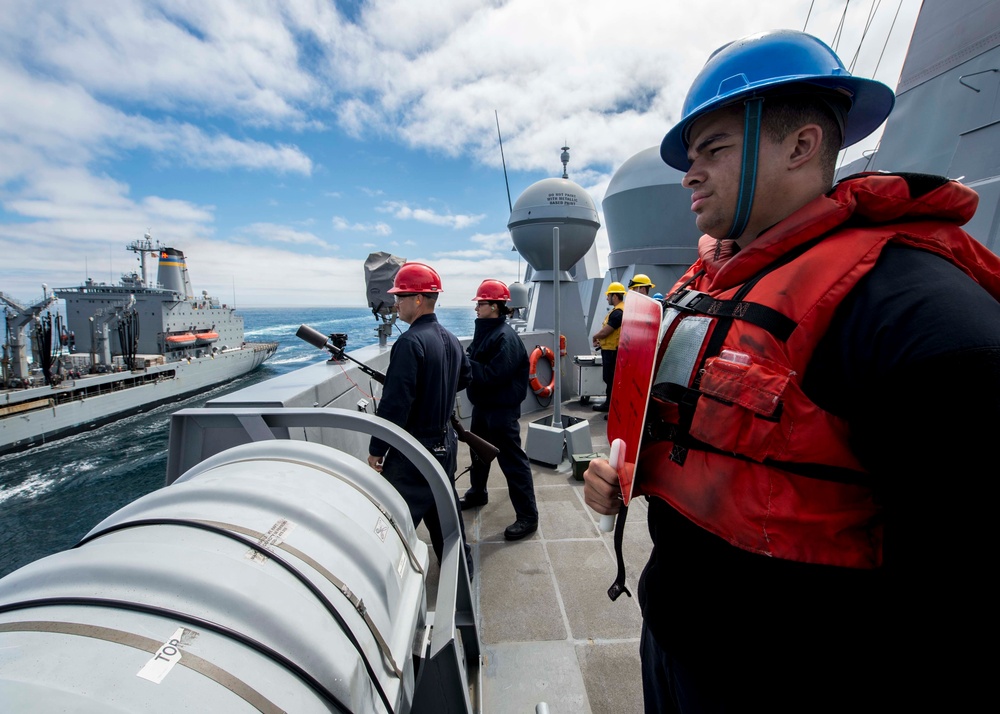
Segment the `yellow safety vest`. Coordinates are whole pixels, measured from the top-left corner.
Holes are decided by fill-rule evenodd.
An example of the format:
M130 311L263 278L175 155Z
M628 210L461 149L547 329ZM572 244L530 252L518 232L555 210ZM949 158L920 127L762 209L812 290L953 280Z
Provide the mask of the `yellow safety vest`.
M617 350L621 331L619 327L606 337L598 340L599 345L602 350ZM604 320L603 325L607 325L608 321L614 310L623 310L624 302L621 302L610 311L608 313Z

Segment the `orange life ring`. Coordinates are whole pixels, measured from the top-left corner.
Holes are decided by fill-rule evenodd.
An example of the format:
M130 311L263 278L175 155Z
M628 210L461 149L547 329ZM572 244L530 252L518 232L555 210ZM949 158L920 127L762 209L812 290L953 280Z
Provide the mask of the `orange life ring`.
M529 358L529 384L535 394L544 398L551 396L554 390L555 377L554 360L554 355L553 350L545 346L536 346ZM543 355L549 361L552 372L552 377L548 385L542 385L537 376L537 364L539 360Z

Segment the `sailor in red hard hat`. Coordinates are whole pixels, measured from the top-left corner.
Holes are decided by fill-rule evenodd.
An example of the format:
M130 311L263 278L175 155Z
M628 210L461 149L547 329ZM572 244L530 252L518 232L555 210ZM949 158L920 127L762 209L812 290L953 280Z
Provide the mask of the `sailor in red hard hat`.
M457 392L468 386L471 375L468 359L457 338L440 324L434 312L438 296L443 290L440 277L434 269L422 263L408 261L399 268L389 293L394 295L399 318L410 326L393 344L377 414L401 427L413 436L436 457L453 482L457 466L457 438L450 422ZM443 537L432 493L425 479L411 463L382 440L372 437L370 441L368 463L388 480L406 500L414 525L426 520L434 551L440 560L443 549ZM473 567L470 547L464 544L470 577ZM452 487L457 508L458 495ZM464 523L461 534L465 543Z
M474 338L467 349L473 377L467 388L467 396L473 405L471 431L500 449L497 460L508 485L508 490L516 521L503 532L507 540L519 540L537 531L538 516L530 464L520 442L520 407L528 388L529 361L523 343L506 321L510 311L507 304L511 297L507 285L500 280L488 279L481 283L474 298L476 314ZM471 486L461 500L462 510L484 506L488 501L487 482L491 465L473 457L470 474Z

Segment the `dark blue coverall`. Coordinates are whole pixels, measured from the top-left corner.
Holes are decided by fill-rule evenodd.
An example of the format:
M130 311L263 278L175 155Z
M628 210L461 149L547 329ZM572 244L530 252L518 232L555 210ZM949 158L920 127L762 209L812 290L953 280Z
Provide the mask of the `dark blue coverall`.
M467 351L471 362L472 380L467 389L467 395L473 405L471 431L499 449L497 460L508 484L510 499L518 519L537 523L538 515L533 486L533 479L528 459L521 446L519 425L520 407L527 391L529 368L528 358L523 344L504 317L476 319L474 338ZM470 475L472 493L486 495L490 466L473 457Z
M466 387L471 377L469 362L457 338L438 323L437 316L432 313L417 318L392 346L383 392L376 414L400 426L413 436L437 458L452 481L452 490L457 510L458 497L453 486L457 464L457 437L450 423L457 392ZM410 461L396 452L390 452L389 445L374 437L370 440L369 455L384 457L382 474L406 500L415 527L426 520L434 551L440 561L443 548L443 537L432 492L424 477ZM471 577L472 569L469 545L465 549ZM465 543L464 523L459 512L459 521Z

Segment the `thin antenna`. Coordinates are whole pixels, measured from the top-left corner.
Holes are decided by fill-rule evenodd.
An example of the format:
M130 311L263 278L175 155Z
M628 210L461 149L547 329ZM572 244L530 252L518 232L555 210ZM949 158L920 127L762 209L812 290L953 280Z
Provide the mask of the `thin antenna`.
M868 17L863 30L861 38L848 68L849 72L854 73L862 45L863 45L872 24L875 15L880 5L880 0L872 0L872 5L870 8Z
M835 32L833 41L831 44L831 48L836 52L838 51L839 43L841 39L846 17L851 0L846 0L844 7L836 32Z
M562 153L561 156L561 161L563 165L563 172L562 179L568 179L567 167L569 160L569 147L565 145L561 148ZM564 144L566 143L564 140Z
M510 212L512 213L512 205L508 180L502 143L502 139L497 110L495 110L495 115L498 132L498 136L505 179L505 183L507 192L508 202Z
M902 5L903 0L900 0L895 14L892 23L886 36L886 40L885 41L874 70L871 75L872 79L876 76L887 46L890 37L892 33Z
M498 133L498 137L500 148L505 180L509 209L509 210L512 215L512 205L509 186L502 143L502 139L498 117L498 113L495 109L495 115ZM518 251L518 281L520 281L521 269L521 256Z

